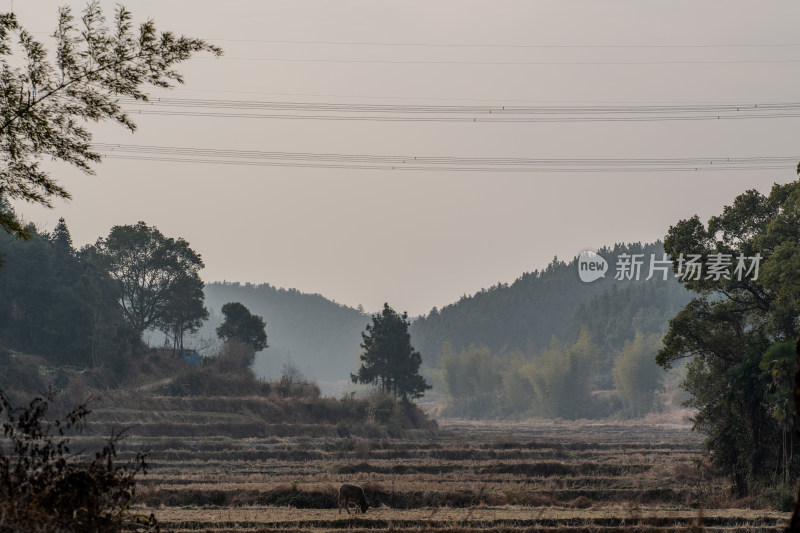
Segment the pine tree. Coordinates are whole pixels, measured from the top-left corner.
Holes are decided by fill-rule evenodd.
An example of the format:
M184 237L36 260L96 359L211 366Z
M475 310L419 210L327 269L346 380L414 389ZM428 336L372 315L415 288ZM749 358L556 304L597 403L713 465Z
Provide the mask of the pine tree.
M420 397L431 387L418 372L422 361L421 354L412 347L408 330L410 323L405 312L400 316L386 302L382 311L372 317L372 323L367 325L366 330L362 335L361 347L364 351L360 357L362 364L357 374L351 374L351 378L354 383L367 383L375 385L383 392L406 400Z
M74 255L74 251L72 238L64 218L62 216L59 220L50 237L51 242L56 246L59 251L70 255Z

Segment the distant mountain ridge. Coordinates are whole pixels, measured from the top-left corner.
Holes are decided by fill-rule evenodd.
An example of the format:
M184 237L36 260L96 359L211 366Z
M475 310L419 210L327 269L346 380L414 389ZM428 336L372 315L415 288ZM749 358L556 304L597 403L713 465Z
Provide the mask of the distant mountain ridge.
M546 348L554 337L563 342L575 341L581 327L587 327L596 345L609 354L618 349L639 330L643 333L662 333L669 319L677 313L689 299L689 293L683 289L671 273L665 281L656 276L648 282L646 262L639 281L615 279L615 266L621 254L642 254L647 262L652 254L659 260L664 252L661 242L646 244L620 244L597 251L609 264L604 278L588 283L579 280L577 256L568 262L554 259L545 269L524 273L511 284L499 284L413 319L410 330L414 347L422 353L424 368L438 368L444 342L449 342L457 352L472 344L486 346L495 351L519 349L528 353ZM283 363L290 360L308 376L326 382L349 382L349 374L357 368L361 334L370 320L370 315L315 294L261 284L217 282L205 285L206 305L212 315L200 334L211 337L221 320L220 309L224 303L239 301L266 320L269 348L257 358L256 370L259 375L274 377L279 374Z

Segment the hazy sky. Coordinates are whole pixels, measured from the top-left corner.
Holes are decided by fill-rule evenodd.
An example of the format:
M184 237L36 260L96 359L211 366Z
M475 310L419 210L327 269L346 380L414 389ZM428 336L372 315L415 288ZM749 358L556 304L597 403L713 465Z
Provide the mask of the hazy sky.
M19 204L21 215L48 229L64 216L78 246L106 235L111 226L143 220L171 237L183 236L205 260L204 279L274 284L322 294L344 304L377 310L384 301L415 316L498 282L512 282L523 272L545 267L553 257L571 258L582 249L625 241L652 241L663 237L670 224L697 213L706 220L748 187L766 192L773 183L794 180L793 163L779 169L712 172L441 172L228 165L106 159L90 177L65 166L54 166L54 174L75 198L50 210ZM518 105L757 104L799 102L800 39L795 35L800 6L798 2L690 1L376 1L169 1L126 2L136 19L153 18L160 28L210 40L225 49L224 58L197 57L182 67L187 83L167 96L188 99L414 105ZM743 120L683 121L498 123L355 121L140 115L135 136L116 126L96 126L95 142L144 145L298 153L511 158L710 158L799 155L800 117ZM21 23L47 43L56 21L56 3L42 0L18 0L12 5ZM79 11L86 3L67 2Z

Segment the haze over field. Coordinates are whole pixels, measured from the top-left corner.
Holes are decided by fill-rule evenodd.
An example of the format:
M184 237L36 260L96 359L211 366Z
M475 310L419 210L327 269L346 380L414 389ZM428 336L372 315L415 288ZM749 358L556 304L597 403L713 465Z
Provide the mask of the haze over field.
M575 1L276 0L270 2L142 1L126 8L105 0L56 8L51 2L0 0L0 427L0 521L8 530L109 533L129 529L217 530L382 528L389 524L410 531L491 531L499 528L783 530L787 518L800 525L800 383L795 379L800 348L800 113L796 3L693 2Z
M495 2L358 1L182 2L129 2L137 21L150 16L163 28L207 39L225 49L224 58L198 57L183 65L187 86L152 95L183 99L174 106L135 106L139 131L134 135L108 124L96 128L98 142L107 144L291 153L293 158L264 159L264 154L127 153L134 160L107 158L92 177L62 165L53 167L54 174L75 199L46 210L23 204L15 206L23 217L49 229L64 216L77 246L92 243L112 226L145 221L171 236L183 236L204 258L203 280L263 283L326 295L339 303L373 312L386 302L415 316L499 282L512 282L523 272L544 268L555 255L569 260L582 249L618 242L654 242L677 220L697 214L704 220L749 187L766 193L771 183L791 181L798 154L796 140L800 123L796 118L743 119L687 120L686 108L668 113L669 120L641 121L643 110L611 111L611 121L596 121L599 106L722 104L753 106L795 101L800 55L795 25L800 9L794 2L773 2L756 9L746 2ZM416 120L339 120L365 116L352 105L411 106L574 106L539 122L442 122L448 113L382 107L366 115ZM57 24L52 1L13 2L14 13L39 38L44 40ZM510 158L526 172L506 172L508 165L492 161L474 172L474 161L449 161L457 170L402 170L404 157ZM787 157L780 162L732 165L742 170L693 171L708 166L707 158ZM361 163L348 158L336 169L308 154L402 156L398 162ZM552 172L531 171L519 158L569 160L547 166ZM634 168L632 159L699 159ZM304 103L346 105L334 111L297 110ZM594 119L576 116L574 105L594 108ZM224 160L235 165L142 159ZM243 101L222 109L197 100ZM600 157L622 160L612 165L583 162ZM463 113L458 117L486 119L486 110ZM84 1L60 2L80 11ZM290 115L282 119L256 118L252 115ZM291 108L264 107L263 102L278 102ZM681 168L680 172L653 171L655 167ZM101 151L119 157L119 147ZM114 2L100 2L111 13Z

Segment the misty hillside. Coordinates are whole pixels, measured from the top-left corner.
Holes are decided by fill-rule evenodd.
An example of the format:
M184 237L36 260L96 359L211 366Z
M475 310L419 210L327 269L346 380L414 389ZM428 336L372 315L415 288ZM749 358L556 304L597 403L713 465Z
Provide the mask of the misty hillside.
M267 284L258 285L220 282L215 282L205 286L205 303L210 313L210 318L201 332L201 337L214 337L214 329L222 322L221 307L228 302L241 302L254 314L262 316L266 322L269 347L258 356L255 369L258 375L272 377L279 375L283 364L288 361L294 363L307 377L328 382L349 380L349 373L355 370L361 335L370 318L358 310L336 303L317 294L303 293L295 289L280 289Z
M650 253L662 258L663 245L659 242L651 244L620 244L597 251L608 261L609 269L605 277L589 283L582 282L578 275L577 257L568 262L555 259L544 269L524 274L511 284L499 284L439 309L434 308L428 315L416 319L411 328L413 344L422 354L426 367L438 367L444 342L449 342L456 352L464 350L472 344L486 346L493 352L518 349L530 353L547 348L554 337L564 342L575 341L582 325L588 328L594 342L605 352L617 350L639 330L643 333L663 333L668 319L675 315L689 299L688 292L680 286L671 272L665 282L658 275L646 282ZM640 282L614 280L617 257L622 253L646 255Z
M414 320L411 327L412 343L422 354L425 368L438 368L445 341L458 353L473 344L488 347L492 352L519 349L530 355L548 347L553 336L568 344L576 339L582 325L586 327L601 353L609 357L638 331L662 334L667 321L688 301L688 295L670 275L669 281L614 282L615 257L622 252L660 255L664 251L659 243L645 246L632 244L599 251L610 263L606 278L585 284L578 279L576 259L567 263L555 260L543 270L524 274L514 282L485 289ZM91 254L74 251L65 225L60 233L33 232L31 240L22 242L8 236L0 238L5 261L0 283L0 346L41 356L52 363L89 367L104 365L119 372L130 340L112 294L92 292L85 287L92 271ZM325 391L340 391L350 386L349 374L356 370L361 334L370 320L369 315L314 294L274 287L270 284L209 283L205 288L205 304L211 314L201 331L187 346L196 348L203 345L198 339L216 339L215 328L222 322L221 308L226 302L239 301L266 320L269 348L258 356L255 370L260 376L278 377L285 362L292 361L308 378L319 380ZM154 333L149 337L153 346L163 343L164 333ZM95 287L106 287L99 277ZM336 388L324 385L342 381Z
M547 348L553 338L569 343L577 338L581 327L586 327L601 354L609 358L638 332L663 335L668 320L678 312L689 299L689 293L679 285L671 273L665 282L657 276L646 282L650 253L660 258L664 251L661 243L616 245L598 251L610 263L606 277L586 284L577 276L577 257L567 262L556 259L544 269L523 274L511 284L500 284L478 292L414 320L411 327L412 343L423 354L423 365L428 368L439 368L444 343L448 342L457 353L473 344L487 347L493 352L518 349L529 354ZM329 300L318 294L307 294L294 289L280 289L265 283L260 285L217 282L206 285L205 292L210 318L199 335L211 338L222 319L220 309L226 302L239 301L266 320L269 347L257 359L256 370L259 375L273 377L278 376L285 361L292 361L307 377L326 382L349 381L349 373L356 369L361 334L370 319L368 314ZM614 280L616 257L622 253L646 255L640 282ZM600 365L610 369L610 360Z

